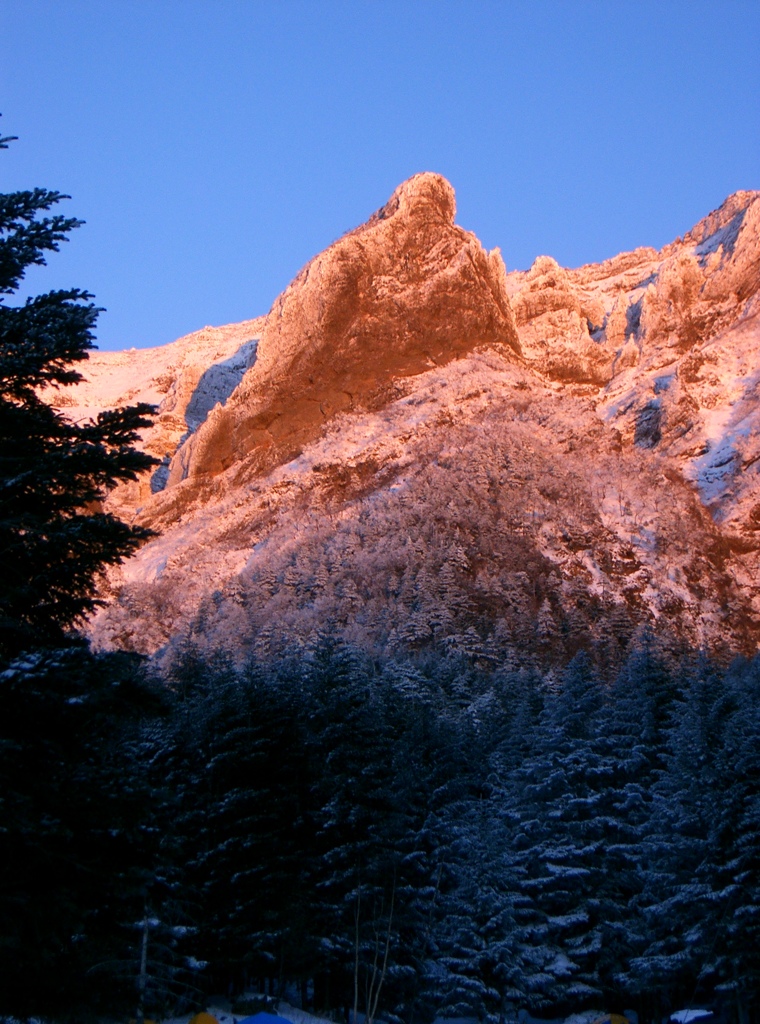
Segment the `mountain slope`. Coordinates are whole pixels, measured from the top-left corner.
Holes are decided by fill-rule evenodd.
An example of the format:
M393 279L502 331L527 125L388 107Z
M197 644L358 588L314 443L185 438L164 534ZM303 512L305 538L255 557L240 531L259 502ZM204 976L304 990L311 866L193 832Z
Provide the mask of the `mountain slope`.
M443 178L426 173L401 185L385 208L312 261L276 302L268 317L178 342L194 354L166 361L161 415L144 442L167 461L152 482L113 493L114 506L163 531L111 580L111 602L90 626L98 643L169 653L190 633L238 658L328 629L372 650L388 653L432 647L473 657L553 664L585 645L611 666L643 624L691 645L751 651L757 643L760 506L760 334L760 194L739 192L682 238L661 250L643 249L570 271L541 256L529 271L507 274L497 250L487 255L474 236L455 226L453 190ZM135 385L117 397L113 369L121 355L89 366L89 381L68 398L82 408L135 399Z

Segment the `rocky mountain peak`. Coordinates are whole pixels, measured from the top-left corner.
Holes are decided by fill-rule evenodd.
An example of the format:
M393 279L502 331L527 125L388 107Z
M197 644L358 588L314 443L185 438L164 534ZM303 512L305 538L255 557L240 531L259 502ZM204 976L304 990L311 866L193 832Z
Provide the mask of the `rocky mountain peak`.
M403 218L413 218L420 222L434 223L438 220L443 223L453 225L456 212L455 190L443 176L430 172L423 172L415 175L400 184L386 204L371 217L366 224L356 230L361 231L382 220L386 220L398 215Z
M335 414L383 405L401 380L445 364L483 345L501 350L510 358L519 359L520 347L505 284L505 268L497 249L488 254L474 235L454 224L455 204L453 187L438 174L415 175L396 189L388 203L359 228L348 233L309 262L271 308L261 335L256 361L224 407L218 407L176 454L168 475L167 492L189 480L179 501L184 506L188 493L233 466L237 481L294 458ZM172 504L178 496L167 494L163 504Z
M741 190L732 194L715 210L702 219L683 236L683 243L687 245L699 245L728 228L727 238L720 240L730 245L735 240L747 214L751 207L757 207L760 194L756 191Z

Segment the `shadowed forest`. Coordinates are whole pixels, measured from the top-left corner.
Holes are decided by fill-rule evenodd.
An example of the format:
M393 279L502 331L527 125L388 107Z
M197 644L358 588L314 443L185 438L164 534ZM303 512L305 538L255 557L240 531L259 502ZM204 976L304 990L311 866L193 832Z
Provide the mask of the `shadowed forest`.
M589 1007L636 1008L642 1021L657 1021L681 1005L716 1005L726 1020L756 1020L760 967L760 662L740 660L727 667L640 637L614 680L603 681L584 653L557 676L439 657L379 662L323 636L274 662L250 662L242 670L204 660L188 647L165 679L151 679L138 659L122 655L96 656L79 647L19 659L2 676L2 788L9 827L0 836L4 872L0 897L4 943L0 981L6 1012L82 1020L85 1013L129 1013L142 985L146 1012L154 1016L204 1005L207 993L253 990L283 995L342 1021L352 1009L390 1021L430 1021L439 1016L513 1020L521 1008L551 1018Z

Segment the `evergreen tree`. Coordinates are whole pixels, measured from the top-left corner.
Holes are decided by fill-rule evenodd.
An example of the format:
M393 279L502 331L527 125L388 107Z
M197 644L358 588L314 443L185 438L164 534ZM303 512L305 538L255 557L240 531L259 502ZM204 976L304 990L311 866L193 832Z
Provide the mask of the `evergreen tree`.
M150 826L152 783L149 771L152 743L143 725L161 709L161 696L142 681L140 666L131 655L92 656L83 645L33 654L15 661L0 674L0 903L0 1012L20 1017L39 1016L61 1017L68 1012L134 1010L136 973L122 970L132 938L123 931L123 922L138 915L142 890L153 859L155 835Z
M434 943L435 840L428 821L433 795L442 773L449 773L456 758L448 745L444 745L434 702L436 687L420 673L395 663L383 670L349 647L323 642L311 660L310 683L314 709L310 717L319 855L310 878L318 899L316 920L325 955L319 994L324 1007L344 1006L373 1017L381 1011L384 1019L408 1019L426 1010L430 995L421 984Z
M0 659L41 644L53 644L97 605L96 588L104 567L119 561L149 535L145 529L128 525L100 507L107 489L156 463L134 447L140 428L147 426L153 407L143 404L100 413L95 420L82 424L72 423L45 401L43 389L66 387L82 379L74 365L86 359L93 344L93 329L99 312L87 292L77 289L51 291L13 307L4 301L17 290L28 266L45 264L45 252L54 251L82 221L57 215L44 216L67 195L39 188L0 195L0 547L3 569L0 585ZM0 148L6 148L11 136L0 140Z
M310 683L317 702L317 712L312 723L315 739L325 753L324 765L313 781L322 858L314 880L320 895L318 924L327 954L325 968L331 991L323 997L326 1005L351 1007L358 998L358 1010L370 1014L376 995L386 999L388 975L385 950L396 955L398 942L400 855L397 846L404 834L404 811L394 792L394 736L374 682L370 663L351 647L327 641L321 641L311 660Z
M605 987L599 971L604 936L603 897L605 883L604 848L613 823L606 806L605 771L598 739L598 727L603 698L601 686L584 653L572 659L557 690L549 694L536 741L537 750L512 774L510 809L512 816L512 867L516 880L515 914L528 1003L537 1010L568 1010L598 1003Z
M134 1007L134 979L119 978L112 966L125 958L119 935L124 913L130 916L150 862L150 784L144 772L142 725L156 711L140 681L140 671L130 659L92 655L69 631L98 604L96 589L104 569L133 551L149 531L129 526L101 508L107 489L151 466L156 461L134 448L152 406L141 405L100 414L93 422L74 424L45 401L47 389L65 387L82 379L74 365L87 358L98 313L89 294L78 289L48 292L17 306L6 305L30 266L41 265L81 221L49 213L66 195L40 188L0 195L0 550L3 570L0 585L0 857L3 865L0 904L2 1014L60 1016L72 1011Z
M438 897L436 901L435 956L428 983L433 992L438 1016L454 1018L502 1019L506 1010L524 995L523 982L513 904L515 881L510 862L508 835L492 795L487 796L476 784L476 778L463 779L449 787L448 799L438 814L437 841L435 854L439 864Z
M760 1011L760 658L756 657L750 664L736 664L726 678L725 697L730 707L716 761L716 800L711 822L711 847L715 864L711 903L714 907L715 927L709 966L715 973L717 991L730 1010L734 1010L739 1021L756 1020Z
M677 692L672 673L650 637L644 637L631 652L609 692L599 725L599 741L603 756L607 808L611 825L604 850L605 872L604 904L605 938L600 969L611 994L637 994L641 1019L659 1016L652 988L641 984L630 964L649 942L649 923L642 911L646 884L645 855L656 784L663 770L673 707Z
M309 894L303 880L313 861L306 760L307 753L299 688L291 677L281 681L274 672L251 664L240 677L230 673L218 681L208 699L204 741L196 751L196 767L205 777L198 780L209 797L204 821L196 832L193 862L205 908L203 934L209 944L208 955L227 971L227 979L237 984L243 972L276 986L276 994L281 997L285 980L302 980L312 967L314 943L309 924Z
M632 961L632 971L640 990L667 992L672 1003L692 998L699 982L703 995L715 986L715 966L710 950L723 940L717 932L723 909L723 898L716 898L716 878L715 815L724 798L720 776L720 754L730 713L721 673L702 656L695 665L683 667L683 678L678 700L673 703L662 769L653 790L652 808L644 839L644 890L640 901L647 927L647 944L643 954Z

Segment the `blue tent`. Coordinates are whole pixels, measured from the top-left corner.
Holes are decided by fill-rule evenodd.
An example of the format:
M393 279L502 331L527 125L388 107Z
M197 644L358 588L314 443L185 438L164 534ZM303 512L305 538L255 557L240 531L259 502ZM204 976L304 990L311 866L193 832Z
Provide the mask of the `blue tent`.
M239 1021L238 1024L291 1024L283 1018L273 1014L265 1012L260 1012L254 1015L249 1016Z

